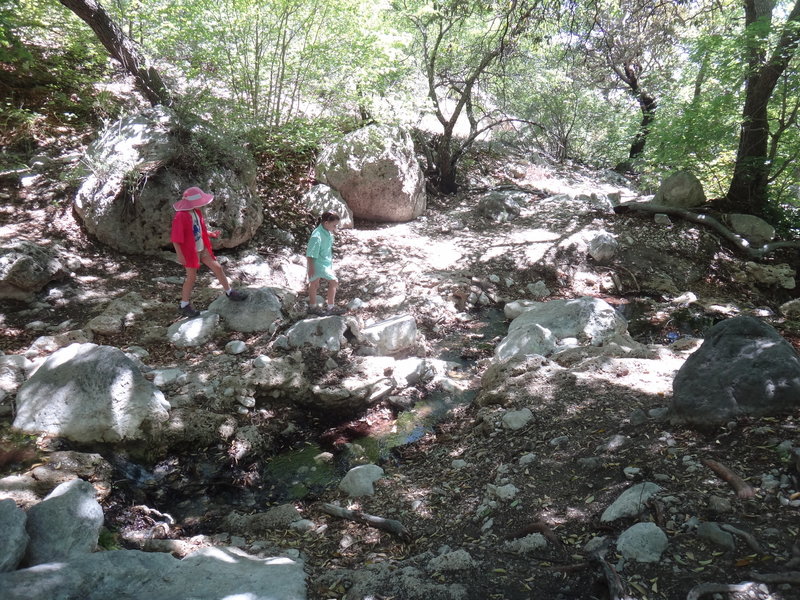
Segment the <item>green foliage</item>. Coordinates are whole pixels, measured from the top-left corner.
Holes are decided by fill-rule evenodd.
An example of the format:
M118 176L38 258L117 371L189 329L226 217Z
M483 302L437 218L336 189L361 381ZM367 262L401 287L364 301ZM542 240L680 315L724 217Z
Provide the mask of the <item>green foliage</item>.
M494 139L512 138L559 160L571 158L608 167L626 159L643 113L624 67L633 68L634 84L658 101L645 152L634 163L645 183L654 185L670 171L688 168L700 177L710 197L723 195L736 158L746 77L754 65L746 49L763 48L766 57L777 42L778 24L794 1L780 0L772 27L761 21L742 31L742 8L739 0L691 0L674 3L604 0L583 3L528 0L489 3L470 0L117 0L104 4L121 26L180 92L182 154L177 165L192 171L219 165L249 168L251 151L273 175L296 176L327 140L371 121L411 124L438 108L438 129L453 125L453 137L439 131L427 148L431 156L440 151L441 167L455 165L479 129L509 117L524 120L495 133ZM97 84L110 77L108 57L88 27L56 0L0 0L0 58L11 67L0 71L0 83L11 89L35 87L37 98L11 95L0 109L0 146L6 165L21 164L40 144L45 128L117 119L121 109L113 94ZM800 176L795 164L800 155L800 77L796 58L786 71L769 106L771 141L771 209L788 231L794 226ZM504 27L508 24L522 27L512 35ZM554 7L567 18L557 19Z
M507 97L506 111L523 120L513 127L518 140L560 162L568 158L604 166L612 166L626 158L631 139L638 126L631 100L628 96L617 91L602 91L586 85L578 73L568 67L548 48L533 48L531 52L521 55L508 66L504 92Z
M172 160L172 165L190 174L201 174L218 167L230 169L246 178L252 178L255 174L253 156L241 137L230 132L209 125L186 106L179 105L176 109L179 124L173 132L179 143L180 151Z
M118 533L112 531L105 527L102 527L99 533L98 542L98 546L103 550L107 551L123 549Z
M28 64L33 57L19 38L18 35L18 30L26 25L22 17L19 4L19 0L11 0L0 3L0 63L9 63L24 66Z

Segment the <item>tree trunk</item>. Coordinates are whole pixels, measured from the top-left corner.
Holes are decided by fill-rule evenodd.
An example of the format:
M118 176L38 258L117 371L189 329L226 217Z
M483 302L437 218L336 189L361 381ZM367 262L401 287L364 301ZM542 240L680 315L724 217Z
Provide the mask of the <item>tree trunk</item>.
M456 170L451 145L451 136L444 135L440 138L434 151L436 172L436 181L434 186L439 193L448 194L455 193L458 188L456 181Z
M147 64L145 59L133 42L116 24L102 6L94 0L59 0L63 4L89 25L112 57L119 61L128 72L132 74L138 87L152 105L163 104L168 106L172 104L172 98L170 92L155 69Z
M642 155L646 144L647 138L650 132L650 128L655 118L655 113L657 106L656 99L645 93L640 91L637 97L642 114L642 118L639 130L633 140L629 153L629 159L635 159Z
M633 160L642 155L650 132L650 128L655 118L657 103L656 99L640 87L637 68L627 63L622 70L618 71L621 80L629 87L629 92L637 99L642 115L639 129L631 144L628 159L615 166L616 171L623 173L633 168Z
M767 41L755 42L748 48L750 69L746 82L746 92L740 136L733 176L726 198L737 210L754 214L763 214L767 204L770 167L768 156L769 135L768 104L779 79L795 52L800 41L800 0L796 0L784 26L783 31L771 57L763 63L763 58ZM770 19L774 3L757 0L745 0L746 29L761 19Z

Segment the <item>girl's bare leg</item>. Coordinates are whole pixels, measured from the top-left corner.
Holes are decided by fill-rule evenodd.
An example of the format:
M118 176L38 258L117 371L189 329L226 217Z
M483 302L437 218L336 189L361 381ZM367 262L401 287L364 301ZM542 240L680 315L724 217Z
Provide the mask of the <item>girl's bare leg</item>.
M230 290L230 285L222 267L219 262L211 258L207 251L203 251L200 256L201 262L207 266L212 272L214 274L225 291Z
M181 298L182 302L190 302L191 293L195 283L197 275L197 269L193 268L185 267L186 272L185 277L182 287L182 293Z

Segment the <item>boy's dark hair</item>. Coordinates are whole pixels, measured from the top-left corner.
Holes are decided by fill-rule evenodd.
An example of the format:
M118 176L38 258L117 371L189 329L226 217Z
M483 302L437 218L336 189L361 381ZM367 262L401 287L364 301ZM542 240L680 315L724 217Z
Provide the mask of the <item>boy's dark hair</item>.
M323 223L335 221L339 221L341 220L338 214L330 211L325 211L321 216L321 222Z

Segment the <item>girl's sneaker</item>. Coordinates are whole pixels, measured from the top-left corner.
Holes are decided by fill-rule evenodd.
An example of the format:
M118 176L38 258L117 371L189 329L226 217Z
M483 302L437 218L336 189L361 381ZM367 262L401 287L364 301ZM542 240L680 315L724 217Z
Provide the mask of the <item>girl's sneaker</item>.
M324 314L333 316L334 315L342 315L346 313L346 310L343 308L334 306L326 309Z
M198 317L201 313L193 307L191 303L183 307L179 307L179 312L183 315L190 318Z
M308 307L307 313L313 315L321 315L325 314L325 312L322 307L315 305Z

